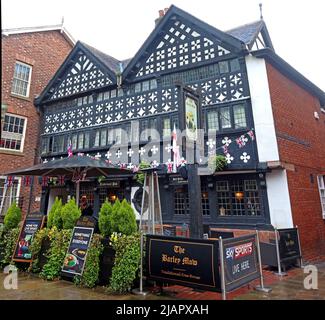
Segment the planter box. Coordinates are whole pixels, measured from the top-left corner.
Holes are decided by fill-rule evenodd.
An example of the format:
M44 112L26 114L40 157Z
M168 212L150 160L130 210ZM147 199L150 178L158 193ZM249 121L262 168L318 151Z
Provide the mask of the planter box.
M105 238L100 242L103 244L104 248L102 255L100 257L100 267L98 284L101 285L108 285L112 273L112 269L114 265L115 255L115 251L109 244L109 238Z

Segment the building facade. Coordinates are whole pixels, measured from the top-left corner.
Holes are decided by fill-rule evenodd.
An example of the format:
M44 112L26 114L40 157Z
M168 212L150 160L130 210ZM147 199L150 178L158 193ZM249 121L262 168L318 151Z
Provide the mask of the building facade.
M318 113L320 118L316 125L320 135L324 132L324 115L320 109L325 101L323 92L311 83L276 55L265 24L263 20L225 32L212 27L172 5L157 22L156 27L133 58L125 61L119 61L79 41L35 103L42 114L41 137L41 161L49 161L67 156L67 149L70 144L74 153L83 156L91 156L117 162L131 169L140 162L144 154L151 163L160 164L159 178L163 223L181 225L189 222L188 183L179 173L169 173L168 169L173 159L171 148L171 130L179 125L179 92L175 83L180 83L200 92L202 105L202 124L205 131L205 155L212 151L225 156L227 163L225 170L201 176L201 193L203 221L206 226L243 231L258 229L267 231L275 228L287 228L299 224L303 234L308 234L304 213L298 211L300 198L296 204L294 185L296 178L291 176L296 167L305 163L302 157L297 164L294 160L295 149L288 152L285 143L293 144L300 139L283 124L283 117L298 118L292 106L296 103L287 99L297 99L295 90L312 102L308 107ZM97 213L104 199L125 198L132 201L136 199L139 186L132 175L122 179L113 177L100 183L96 180L81 183L81 193L86 195ZM314 255L310 241L319 240L324 242L324 221L322 217L317 182L324 173L324 157L319 156L319 161L312 164L314 202L312 212L315 221L319 221L319 229L311 240L302 235L303 249ZM71 186L45 186L42 207L45 212L57 195L64 197L73 190ZM324 151L318 146L313 147L321 155ZM291 107L283 114L288 101ZM303 109L304 102L300 101L299 106ZM286 93L288 85L292 93Z
M31 183L31 180L25 181L19 177L12 177L8 180L2 173L13 171L19 167L27 167L39 162L38 148L40 119L34 104L35 97L39 95L73 47L74 41L62 25L43 27L11 29L2 30L2 63L1 118L0 163L0 216L4 215L12 202L17 201L24 214L30 210L38 210L41 196L41 187L36 183Z

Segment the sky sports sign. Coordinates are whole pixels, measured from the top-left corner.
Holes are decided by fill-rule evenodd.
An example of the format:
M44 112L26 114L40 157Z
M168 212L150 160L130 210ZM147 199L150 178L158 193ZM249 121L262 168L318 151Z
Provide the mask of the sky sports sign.
M224 261L225 275L225 284L227 292L231 291L249 283L251 281L260 277L259 267L257 255L256 240L256 235L250 235L237 238L232 238L223 240Z

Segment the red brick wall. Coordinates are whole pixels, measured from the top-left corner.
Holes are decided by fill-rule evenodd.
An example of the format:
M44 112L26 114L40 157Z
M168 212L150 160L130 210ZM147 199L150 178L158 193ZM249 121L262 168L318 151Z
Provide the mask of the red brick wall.
M295 165L295 171L287 171L290 197L294 224L299 226L303 255L306 260L315 260L325 255L325 221L322 217L320 200L317 181L317 175L325 172L325 115L321 113L319 100L294 82L290 80L269 64L267 64L267 70L277 138L280 156L280 160ZM282 135L288 135L299 141L291 141ZM320 116L320 120L316 120L314 116L316 110ZM311 173L315 182L311 181Z
M0 150L0 175L6 172L17 169L30 166L38 162L37 155L39 128L39 116L33 102L34 98L39 95L53 76L73 47L63 36L59 31L47 31L4 36L2 36L2 87L1 96L2 104L8 105L8 113L20 115L27 118L27 125L23 153ZM11 95L11 89L14 71L14 67L17 60L32 65L32 74L29 98L23 99ZM26 214L29 202L30 188L21 186L20 196L24 196L23 207L23 212ZM39 210L39 202L35 202L35 196L40 194L41 187L37 183L33 193L31 211Z

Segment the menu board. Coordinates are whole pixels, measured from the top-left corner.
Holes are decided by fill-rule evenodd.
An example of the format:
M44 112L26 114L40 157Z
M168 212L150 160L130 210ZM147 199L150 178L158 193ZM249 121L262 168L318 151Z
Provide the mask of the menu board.
M301 254L299 242L298 232L297 228L289 228L287 229L278 229L279 235L280 237L279 242L279 246L280 256L281 262L291 260L297 259L301 257Z
M42 228L44 223L44 215L40 214L31 214L27 215L22 226L15 249L13 256L13 261L20 262L26 262L30 263L32 260L32 254L30 251L30 247L34 238L34 237L38 230Z
M76 226L73 230L72 238L71 238L67 253L65 257L62 269L62 272L69 275L82 275L84 268L88 249L91 242L92 236L95 228L85 227L80 227Z

